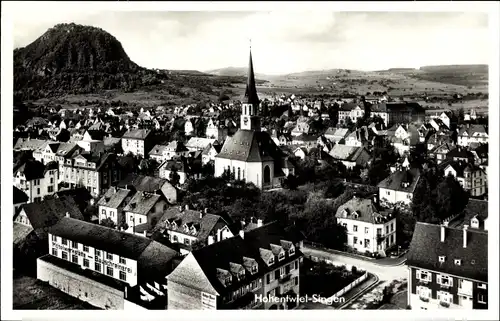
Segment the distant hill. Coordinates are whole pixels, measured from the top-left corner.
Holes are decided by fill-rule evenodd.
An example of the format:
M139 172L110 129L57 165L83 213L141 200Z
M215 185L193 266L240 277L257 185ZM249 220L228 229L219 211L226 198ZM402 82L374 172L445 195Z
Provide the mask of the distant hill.
M225 67L227 68L213 69L215 70L205 71L206 74L209 74L219 76L240 77L247 77L248 67ZM262 80L266 80L271 78L273 77L268 75L257 73L255 73L255 77Z

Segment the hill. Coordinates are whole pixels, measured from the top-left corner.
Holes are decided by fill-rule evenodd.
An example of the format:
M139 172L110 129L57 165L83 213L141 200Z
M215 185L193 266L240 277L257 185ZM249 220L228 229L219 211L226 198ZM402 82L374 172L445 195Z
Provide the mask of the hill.
M241 77L247 77L248 67L225 67L227 68L213 69L215 70L205 71L206 74L209 74L217 76ZM257 73L256 72L255 77L260 79L262 81L268 80L269 79L273 77L273 76L266 75L264 74Z

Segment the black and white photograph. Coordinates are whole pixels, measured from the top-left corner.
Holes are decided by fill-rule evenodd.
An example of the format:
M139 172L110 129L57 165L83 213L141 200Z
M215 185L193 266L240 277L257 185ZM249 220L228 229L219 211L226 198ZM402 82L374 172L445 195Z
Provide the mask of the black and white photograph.
M168 3L118 2L103 4L87 2L12 2L2 14L2 309L19 318L32 310L93 310L97 317L104 310L118 310L137 318L159 310L324 310L321 315L330 320L338 315L354 319L354 311L368 310L366 317L398 312L399 319L414 316L441 316L483 320L498 318L498 130L498 3L450 3L431 12L432 3L396 3L369 9L361 3L329 6L304 2L289 10L277 3L253 7L251 3L231 4L204 2L161 8ZM311 318L313 312L296 312L296 317ZM78 317L78 312L66 312L67 319ZM12 188L6 181L13 175Z

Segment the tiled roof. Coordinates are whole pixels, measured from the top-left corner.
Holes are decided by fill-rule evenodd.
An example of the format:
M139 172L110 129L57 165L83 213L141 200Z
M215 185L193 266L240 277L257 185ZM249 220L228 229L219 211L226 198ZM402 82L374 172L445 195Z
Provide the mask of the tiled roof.
M38 161L34 160L28 160L17 169L14 174L16 175L18 172L24 175L27 181L31 181L31 180L44 178L45 165L42 163Z
M364 147L359 147L349 146L341 144L335 144L331 150L330 149L329 155L336 159L346 161L352 161L352 162L356 161L359 156L360 156L364 149Z
M372 199L360 198L355 196L345 203L340 206L337 211L335 217L339 218L343 218L375 224L378 224L392 219L390 214L378 208L378 206L374 203Z
M99 225L77 220L71 218L63 217L60 221L49 229L49 233L74 241L126 258L138 261L138 267L149 269L163 269L167 262L178 254L167 247L147 238Z
M162 156L164 151L168 148L167 147L166 145L162 145L158 144L154 146L149 153L150 156Z
M33 232L33 228L29 226L22 224L18 222L13 222L13 244L16 245L21 242L25 240L28 235Z
M15 147L14 145L14 150L33 150L33 151L43 147L48 141L44 140L35 139L31 139L19 138L16 142Z
M140 175L133 173L129 173L126 177L121 180L117 185L117 187L131 189L132 188L137 191L141 191L151 193L155 192L162 189L165 184L170 184L167 179L156 177L150 176Z
M47 228L55 224L69 213L71 217L77 220L83 220L84 218L73 199L70 197L65 196L57 199L49 199L36 203L31 203L22 205L22 208L25 212L31 225L39 237L40 236L44 236L46 232Z
M158 231L162 232L166 229L179 231L179 232L196 236L199 240L203 240L207 239L209 235L217 224L219 222L224 225L228 225L223 218L218 215L187 209L182 209L182 212L179 207L169 207L164 213L164 214L152 231L153 234ZM184 224L194 224L196 229L196 234L193 234L184 232ZM177 229L170 225L167 227L167 222L170 223L176 221Z
M410 111L425 112L425 111L421 105L417 103L413 102L386 102L388 103L384 103L372 104L371 109L372 112L376 112L399 111Z
M441 226L432 224L418 222L415 227L407 259L407 265L430 270L454 275L484 282L488 282L488 233L481 231L472 229L467 231L467 243L465 249L463 245L464 237L464 230L446 227L444 242L441 242ZM439 262L439 256L445 256L445 262ZM455 259L461 259L461 265L455 265Z
M228 137L225 142L220 153L215 157L249 162L260 162L264 161L275 160L283 156L283 153L270 137L268 133L250 130L245 130L239 129L232 137Z
M126 206L124 207L124 211L129 212L145 215L147 215L152 208L159 201L161 197L161 195L144 192L137 192L132 198Z
M117 208L123 205L122 203L124 202L127 197L128 196L132 194L132 191L131 191L127 189L122 189L114 187L112 187L107 190L105 194L97 203L98 206L105 206L111 208Z
M185 145L181 142L177 141L173 141L169 143L166 148L167 149L170 151L177 152L181 152L188 151L188 150Z
M473 124L468 127L466 126L461 127L459 131L459 136L463 136L466 133L469 137L474 135L474 133L488 133L484 125L477 124Z
M26 203L29 199L28 195L22 191L18 188L14 186L13 187L13 204L15 204Z
M190 148L202 150L208 146L215 143L216 141L216 139L205 138L197 137L191 137L185 145L188 149Z
M394 172L381 182L378 185L379 188L382 188L402 192L413 193L420 177L420 170L417 168L413 168L411 169L406 169L398 170ZM409 186L403 186L403 183L409 183Z
M132 139L143 140L147 138L147 137L151 132L150 130L138 129L136 130L127 131L122 137L123 138L128 139Z
M464 148L460 146L449 151L446 155L447 158L473 158L473 154L465 148Z
M295 234L287 232L280 227L275 223L271 223L244 233L244 239L238 235L193 251L192 254L194 258L198 263L208 280L218 293L227 293L235 290L241 287L242 283L246 284L250 281L260 278L267 273L300 257L303 254L296 248L294 255L290 257L288 253L283 261L279 262L277 258L272 266L268 267L261 257L261 249L271 253L271 244L281 245L283 241L290 241L295 244L299 242ZM231 272L231 263L246 266L250 259L254 259L258 266L258 272L252 275L247 270L245 280L238 282L236 278L232 278L232 284L226 286L220 281L219 274L223 271ZM190 283L190 277L188 274L182 275L174 272L167 277L170 282Z
M112 137L104 137L104 139L103 141L105 146L112 146L117 144L120 143L121 139L122 138Z

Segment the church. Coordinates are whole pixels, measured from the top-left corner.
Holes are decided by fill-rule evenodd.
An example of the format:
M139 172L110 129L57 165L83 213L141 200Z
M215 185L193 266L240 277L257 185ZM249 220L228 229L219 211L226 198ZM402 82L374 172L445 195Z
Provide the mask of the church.
M261 189L268 189L281 187L283 180L290 174L295 174L293 165L289 162L287 157L275 143L267 132L261 130L261 126L259 112L259 106L260 102L257 93L252 60L251 50L250 53L248 76L245 94L242 101L242 109L240 119L240 129L232 136L227 138L220 152L215 158L215 176L220 177L226 170L233 174L235 179L245 180L254 184Z

